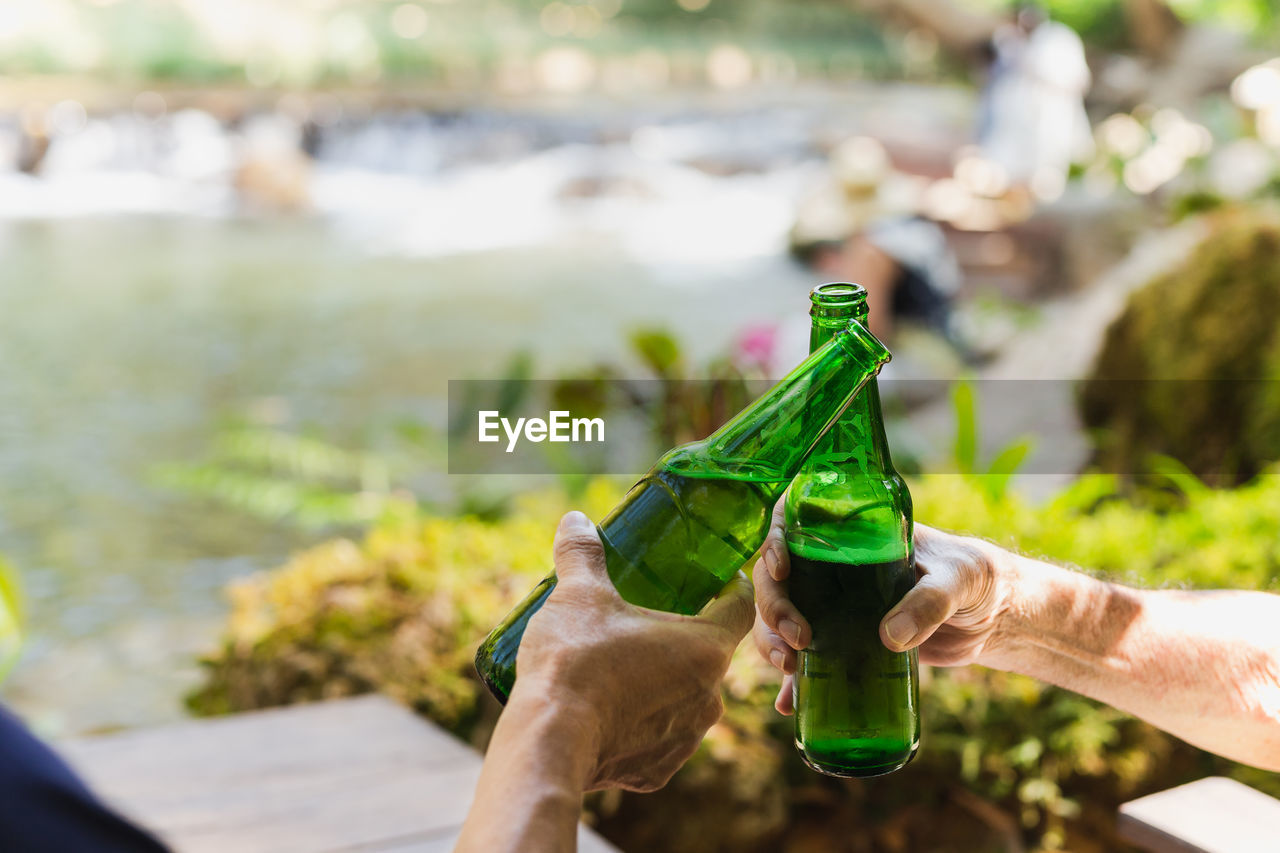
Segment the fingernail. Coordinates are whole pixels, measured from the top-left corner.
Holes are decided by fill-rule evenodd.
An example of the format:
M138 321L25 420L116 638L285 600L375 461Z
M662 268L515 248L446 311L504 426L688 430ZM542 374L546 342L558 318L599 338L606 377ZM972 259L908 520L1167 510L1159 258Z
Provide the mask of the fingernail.
M772 649L769 654L769 658L775 668L782 670L784 667L785 659L784 655L779 649Z
M565 515L561 522L561 528L567 531L572 531L589 530L594 529L592 522L584 513L575 510L570 512Z
M798 647L800 639L800 629L797 623L789 619L784 619L779 622L779 631L793 648Z
M901 611L889 619L885 625L885 631L890 640L900 646L906 646L917 635L918 627L913 617L905 611Z
M769 574L776 580L777 576L776 568L777 564L777 557L772 548L767 548L763 554L763 559Z

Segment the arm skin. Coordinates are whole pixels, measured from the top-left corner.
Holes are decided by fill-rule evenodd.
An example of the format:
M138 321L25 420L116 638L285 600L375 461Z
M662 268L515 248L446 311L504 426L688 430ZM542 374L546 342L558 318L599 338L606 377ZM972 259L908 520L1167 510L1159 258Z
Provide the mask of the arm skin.
M1270 771L1280 771L1280 595L1244 591L1155 591L1126 587L1014 554L979 539L960 537L917 524L915 531L918 583L880 622L881 641L892 651L919 648L922 663L939 666L979 665L1025 674L1112 705L1205 750ZM758 617L753 637L760 652L786 675L776 706L784 715L792 712L791 686L797 651L808 646L810 627L785 595L789 566L779 509L762 557L755 567Z
M595 744L593 733L557 711L554 700L523 690L519 680L493 734L471 808L456 851L576 851L576 833Z
M667 614L630 605L620 598L606 573L603 549L593 524L582 513L570 512L561 522L554 547L558 585L525 630L517 660L519 677L491 741L472 806L456 849L462 853L502 853L506 851L574 851L583 791L606 788L651 792L663 786L696 750L704 734L723 714L720 686L734 650L753 624L752 585L741 572L699 616Z

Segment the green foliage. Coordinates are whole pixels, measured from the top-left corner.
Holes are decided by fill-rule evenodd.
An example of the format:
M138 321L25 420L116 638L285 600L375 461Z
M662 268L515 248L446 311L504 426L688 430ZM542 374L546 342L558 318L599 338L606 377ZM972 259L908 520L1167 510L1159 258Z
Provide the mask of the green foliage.
M1182 265L1133 293L1124 312L1109 328L1093 372L1082 388L1081 409L1084 421L1092 429L1100 463L1109 471L1138 472L1153 453L1173 457L1202 479L1215 483L1242 482L1280 456L1280 396L1275 389L1280 377L1280 267L1274 262L1280 247L1280 219L1261 211L1240 209L1223 211L1210 218L1210 234Z
M1123 48L1130 46L1131 38L1124 8L1126 0L1043 0L1040 5L1047 10L1051 18L1072 27L1092 46ZM1198 23L1234 29L1260 36L1275 35L1275 15L1274 0L1167 0L1168 7L1183 21L1190 24ZM1025 0L968 0L992 9L1012 10Z
M1280 472L1259 476L1252 484L1233 490L1194 488L1171 507L1148 508L1121 497L1122 481L1111 475L1086 475L1042 506L1030 505L1011 494L995 501L960 478L941 475L926 478L912 488L917 517L935 526L979 536L1032 555L1087 568L1091 571L1145 585L1190 585L1204 587L1280 588L1280 541L1274 534L1280 527L1280 476Z
M638 416L649 424L654 456L670 447L706 437L752 401L762 389L751 381L759 378L752 369L738 364L731 354L717 358L695 370L691 368L679 343L669 332L658 329L637 329L629 335L632 352L653 378L636 380L623 378L619 370L611 364L596 365L581 373L557 381L552 397L563 407L579 415L597 416L609 413L614 417Z
M219 503L270 521L287 521L309 529L338 525L362 525L412 508L413 497L392 485L392 463L385 456L365 451L349 451L319 439L261 427L232 427L219 436L208 459L195 463L165 465L154 472L154 480L162 486Z
M644 329L633 332L629 337L632 347L645 365L661 378L669 378L677 375L682 369L682 355L679 344L671 334L663 330Z
M1169 208L1169 215L1172 222L1176 223L1188 218L1216 210L1227 204L1227 200L1219 194L1210 190L1198 188L1176 197L1171 202Z
M1205 21L1249 32L1259 32L1274 31L1276 15L1276 5L1274 0L1168 0L1168 5L1184 20Z
M955 438L953 444L954 459L959 472L969 478L970 482L985 491L991 499L998 500L1004 495L1013 476L1022 465L1034 446L1034 442L1028 438L1015 440L996 452L984 468L979 461L979 427L976 401L973 387L968 381L959 381L952 387L952 400L955 419Z
M232 609L224 648L208 660L209 682L188 701L198 713L215 713L383 690L458 732L475 723L482 687L472 674L471 659L482 636L551 568L550 546L557 521L571 506L563 493L522 495L510 516L498 522L474 518L390 518L373 529L360 544L342 538L299 553L278 570L233 583L228 589ZM599 518L622 496L616 488L602 481L590 484L573 505Z
M9 563L0 556L0 681L16 661L21 647L23 618L21 594L16 572Z
M854 70L890 74L902 66L879 22L838 0L714 0L707 9L693 14L671 0L627 0L615 14L594 18L595 26L560 36L548 36L538 20L545 3L513 0L419 3L431 21L423 34L411 38L396 33L393 16L400 3L371 0L333 4L285 3L261 21L243 19L235 9L211 0L175 4L141 0L71 0L63 5L58 27L48 27L39 17L19 22L0 55L0 69L9 72L106 74L128 80L146 79L203 83L247 83L301 87L406 78L449 85L486 85L501 68L553 46L573 45L598 55L624 57L655 48L686 67L699 69L707 52L728 39L761 54L790 56L804 75ZM227 45L218 30L243 29L254 48L246 51ZM269 51L272 35L281 26L293 33L289 51ZM607 7L584 0L569 0L572 7Z
M612 793L588 801L601 828L626 849L757 851L780 849L784 838L797 849L830 849L858 837L861 850L998 849L1010 826L1044 849L1116 849L1114 807L1125 799L1211 773L1229 772L1257 786L1277 788L1275 779L1213 758L1109 708L1020 676L974 668L931 671L923 688L925 734L921 754L908 769L870 784L824 778L804 768L791 745L790 722L771 709L778 677L747 643L738 651L726 680L726 716L666 790L649 796ZM622 495L618 486L597 479L572 501L558 491L525 495L504 519L418 517L383 522L360 543L341 540L299 554L282 568L235 584L226 641L206 662L207 684L189 700L198 713L218 713L381 689L480 745L498 709L473 674L470 658L483 635L550 566L550 542L557 517L572 504L598 518ZM992 493L971 476L935 475L911 483L919 519L1142 584L1277 588L1280 584L1280 472L1230 492L1190 487L1172 506L1156 511L1121 498L1117 477L1086 476L1044 505L1033 505L1008 492Z
M458 383L456 391L458 398L456 402L451 399L451 411L448 433L451 441L461 440L462 436L469 435L475 424L465 416L482 409L510 412L515 410L528 399L534 364L532 355L526 351L521 351L510 357L497 380Z
M976 404L972 385L966 382L957 382L952 390L952 401L955 418L955 426L954 455L957 466L961 473L971 474L975 472L977 466L978 444L978 434Z

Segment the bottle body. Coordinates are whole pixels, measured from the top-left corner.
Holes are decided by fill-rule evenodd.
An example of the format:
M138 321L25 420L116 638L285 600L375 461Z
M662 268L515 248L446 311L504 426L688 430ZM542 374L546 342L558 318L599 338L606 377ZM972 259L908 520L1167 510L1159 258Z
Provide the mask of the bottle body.
M791 568L789 593L794 604L810 623L813 641L797 655L794 692L796 745L808 765L825 774L860 778L886 774L907 765L918 749L920 734L918 652L894 653L883 646L877 629L884 616L915 584L914 554L908 548L900 551L842 548L838 553L791 538L788 544ZM803 506L787 524L803 525ZM808 531L819 536L824 532L819 526Z
M773 504L787 483L776 471L760 470L753 477L737 472L722 472L720 476L689 466L677 451L664 457L598 526L610 578L624 600L655 609L692 616L711 600L762 544L767 535Z
M683 459L688 446L667 453L629 492L597 527L605 552L607 572L622 598L633 604L685 615L696 614L713 598L763 543L768 531L773 506L788 481L762 472L756 480L739 476L714 476L703 470L691 470ZM555 573L547 575L486 639L476 654L476 669L494 696L504 703L514 685L516 655L525 627L555 586Z
M767 535L773 506L819 440L889 356L879 343L859 325L813 354L792 373L709 438L669 450L598 526L610 578L624 600L646 607L684 614L698 613L762 545ZM488 636L476 653L476 669L497 698L504 703L514 685L516 655L524 628L551 592L555 582L554 573L543 580Z
M810 646L798 654L794 693L796 745L802 757L813 769L832 775L864 778L894 771L909 762L918 748L920 731L918 652L894 653L884 647L879 637L879 622L915 583L911 495L890 459L876 385L874 379L819 444L793 482L786 502L786 537L790 560L789 595L813 628ZM865 300L849 297L860 294L826 285L814 291L814 344L818 344L850 316L865 320Z

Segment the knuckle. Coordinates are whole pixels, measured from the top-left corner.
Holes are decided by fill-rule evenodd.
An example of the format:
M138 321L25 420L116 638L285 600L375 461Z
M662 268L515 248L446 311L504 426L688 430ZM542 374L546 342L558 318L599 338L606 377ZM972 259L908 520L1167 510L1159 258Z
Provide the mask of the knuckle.
M723 614L721 625L728 631L735 646L751 628L755 620L754 602L746 595L735 595L726 606L727 610Z
M781 618L792 616L792 608L790 602L781 595L767 596L763 601L757 602L757 607L761 618L769 628L776 630Z
M772 582L772 578L769 573L763 556L755 562L752 572L752 579L758 596L761 591L767 584Z
M946 590L922 582L917 587L913 609L928 621L933 622L940 622L946 619L952 611L951 596Z
M602 553L602 547L598 537L591 533L585 532L574 532L561 538L557 544L557 551L562 556L594 556Z
M697 739L701 740L701 734L721 720L724 713L724 702L718 692L711 695L703 705L698 718L699 731Z
M776 635L761 619L757 618L753 626L752 634L752 638L758 652L767 659L771 650L776 647L776 643L774 639Z

